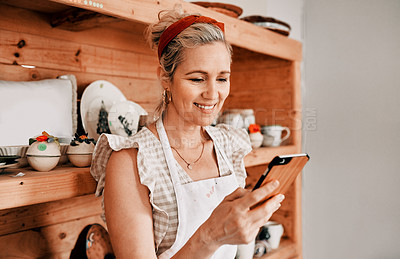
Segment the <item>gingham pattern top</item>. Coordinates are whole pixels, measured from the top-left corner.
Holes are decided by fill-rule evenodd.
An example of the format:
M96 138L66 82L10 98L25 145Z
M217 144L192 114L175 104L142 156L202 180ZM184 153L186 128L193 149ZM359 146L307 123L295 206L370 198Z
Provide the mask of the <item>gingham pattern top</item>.
M124 137L108 134L102 134L97 143L94 151L91 169L91 173L98 183L96 191L97 197L103 194L106 166L109 158L113 150L118 151L122 149L138 148L137 163L138 171L141 183L146 186L150 192L149 197L153 213L153 224L155 243L155 248L158 255L170 248L175 240L178 224L178 217L177 204L174 189L160 141L148 128L145 127L132 137ZM242 129L238 129L224 124L220 124L214 127L210 126L204 127L214 142L218 142L220 148L231 162L237 178L240 187L244 187L246 175L243 157L251 151L251 146L247 132ZM228 175L231 173L227 164L218 152L216 152L220 176ZM179 177L182 184L188 183L193 181L176 160Z

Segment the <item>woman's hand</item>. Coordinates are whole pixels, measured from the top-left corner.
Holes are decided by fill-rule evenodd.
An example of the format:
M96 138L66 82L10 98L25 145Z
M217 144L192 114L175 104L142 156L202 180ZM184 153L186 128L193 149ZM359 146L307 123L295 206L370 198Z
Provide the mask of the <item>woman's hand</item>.
M274 196L264 203L261 203L265 197L278 187L279 181L273 181L252 192L241 188L236 189L233 193L227 196L222 202L213 212L209 219L199 228L202 239L206 243L212 247L216 248L224 244L241 244L248 243L255 239L260 227L264 225L269 220L272 215L281 205L285 195L279 194Z

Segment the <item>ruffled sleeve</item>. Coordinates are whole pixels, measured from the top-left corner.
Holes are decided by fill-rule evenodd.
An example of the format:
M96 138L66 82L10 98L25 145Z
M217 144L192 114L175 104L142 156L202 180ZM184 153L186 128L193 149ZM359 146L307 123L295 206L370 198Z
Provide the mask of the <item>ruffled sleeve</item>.
M138 148L139 146L137 142L132 138L124 137L116 135L108 134L102 134L99 138L95 147L93 154L92 162L91 166L90 171L95 180L98 182L96 190L96 196L101 196L104 188L106 167L109 159L113 151L119 151L123 149L134 148Z
M252 149L250 140L249 135L245 129L239 129L235 127L229 125L223 124L218 124L215 128L215 130L220 132L221 139L221 143L227 156L231 159L233 168L237 177L239 185L244 188L245 186L245 180L247 176L244 163L244 158Z

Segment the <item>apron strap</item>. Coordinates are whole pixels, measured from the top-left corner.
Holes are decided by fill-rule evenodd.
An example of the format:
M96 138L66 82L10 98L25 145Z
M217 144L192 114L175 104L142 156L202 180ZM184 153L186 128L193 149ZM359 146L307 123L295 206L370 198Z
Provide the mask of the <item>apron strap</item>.
M232 164L227 157L227 155L222 150L219 142L214 140L213 135L208 129L208 127L205 127L206 130L208 134L212 137L214 145L216 149L216 150L221 156L227 165L229 169L232 173L232 174L236 174L235 173L233 169L233 165Z
M161 116L156 123L156 127L158 134L160 138L161 145L164 153L171 178L172 182L174 186L180 183L178 173L177 167L176 166L174 157L169 142L162 120L162 116Z

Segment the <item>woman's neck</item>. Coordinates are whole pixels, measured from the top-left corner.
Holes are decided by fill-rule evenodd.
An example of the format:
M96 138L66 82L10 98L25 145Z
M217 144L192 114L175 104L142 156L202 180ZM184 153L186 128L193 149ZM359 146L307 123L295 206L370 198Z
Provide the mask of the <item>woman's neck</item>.
M199 147L203 143L206 138L205 135L204 130L201 126L193 124L183 118L177 114L175 114L172 112L165 111L163 118L163 123L168 136L169 141L171 146L180 149L191 149Z

